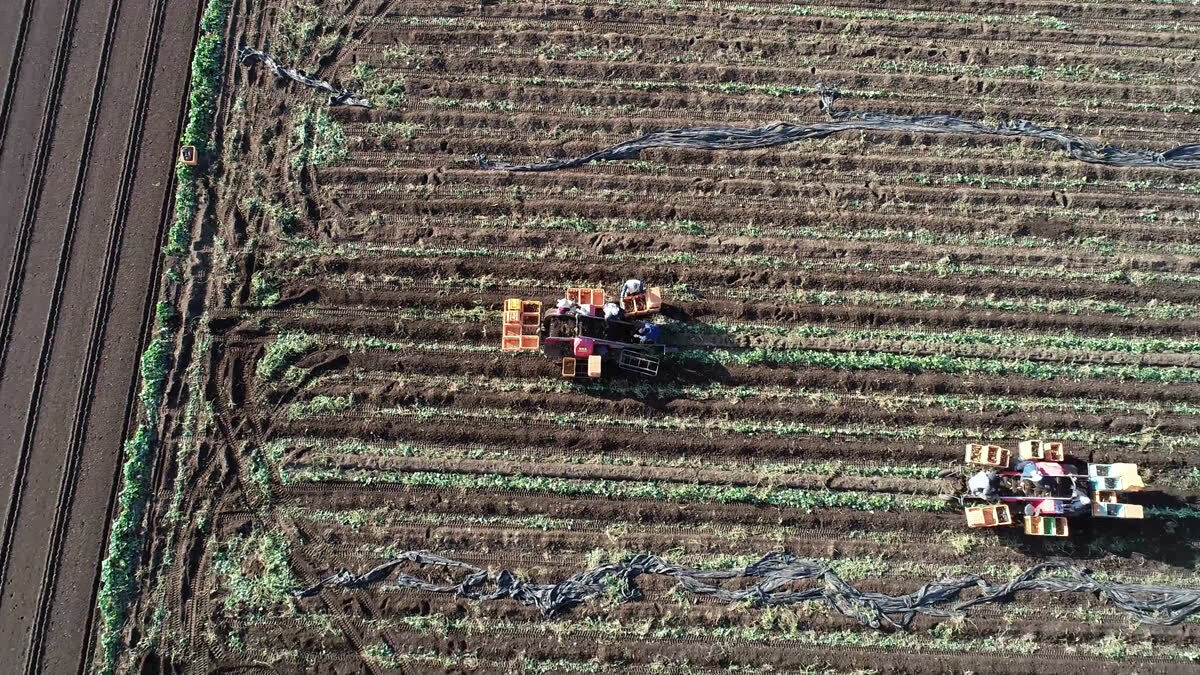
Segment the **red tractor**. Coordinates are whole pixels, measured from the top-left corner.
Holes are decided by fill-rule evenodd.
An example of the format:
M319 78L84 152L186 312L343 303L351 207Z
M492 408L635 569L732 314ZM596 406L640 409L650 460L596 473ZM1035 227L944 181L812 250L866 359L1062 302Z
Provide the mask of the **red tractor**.
M660 325L648 320L662 309L662 291L658 287L646 289L638 280L628 280L623 287L618 302L606 301L609 297L602 288L568 288L564 297L551 309L543 313L541 300L507 299L503 320L502 349L506 351L532 351L541 348L549 358L561 360L563 377L582 377L597 378L616 369L649 377L655 377L667 348L662 342Z
M1104 518L1140 519L1144 517L1144 506L1117 502L1122 493L1141 491L1145 487L1136 464L1126 463L1101 464L1084 462L1065 456L1063 443L1055 441L1029 440L1019 443L1016 461L1010 449L999 446L975 443L966 444L965 463L987 468L969 477L964 499L985 503L964 508L968 526L973 528L1009 526L1014 525L1013 507L1024 520L1024 530L1027 535L1065 537L1069 535L1068 518L1089 516Z

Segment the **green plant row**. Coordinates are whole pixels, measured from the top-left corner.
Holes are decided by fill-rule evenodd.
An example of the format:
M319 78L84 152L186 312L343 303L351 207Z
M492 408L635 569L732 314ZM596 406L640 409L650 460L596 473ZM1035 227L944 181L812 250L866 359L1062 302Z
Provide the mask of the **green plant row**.
M616 395L640 400L671 399L746 401L760 399L769 406L771 401L792 401L812 405L847 406L851 408L872 407L887 410L937 409L974 412L1063 411L1094 415L1110 413L1141 414L1156 417L1167 415L1200 415L1200 406L1182 402L1132 401L1104 398L1075 398L905 394L877 391L863 393L814 388L767 385L726 385L715 381L702 385L685 385L662 380L638 380L604 379L583 382L554 377L506 378L463 375L406 375L405 380L435 387L501 392L546 393L561 394L580 391ZM356 370L350 373L342 372L325 375L306 384L306 388L333 383L379 378L395 379L389 371L360 372Z
M786 488L755 488L698 484L680 484L645 481L587 480L499 474L466 474L431 472L371 471L323 469L303 469L284 473L286 482L318 482L334 480L348 480L357 482L398 484L413 487L444 487L470 489L492 489L540 492L572 496L588 495L617 499L645 499L663 501L714 503L741 503L811 510L826 508L842 508L865 511L941 511L946 509L946 502L940 499L847 491L815 491Z
M669 322L663 326L667 332L701 334L707 333L724 334L752 333L809 338L836 338L850 340L921 342L936 342L940 344L973 345L988 345L1011 348L1043 348L1100 352L1118 352L1134 354L1179 353L1200 353L1200 340L1187 340L1160 338L1114 337L1086 337L1068 333L1052 334L1038 334L990 331L967 328L950 332L884 329L844 329L818 324L758 324L750 322L719 321L711 323L693 323Z
M792 290L772 292L769 297L774 301L833 306L856 306L913 307L923 309L971 309L1077 315L1083 313L1113 314L1118 316L1166 320L1190 319L1195 315L1195 306L1188 304L1157 302L1135 305L1085 298L1058 299L1033 296L1000 298L909 291L887 292L858 290L847 291ZM486 247L464 248L409 247L373 244L319 247L276 255L273 263L284 265L295 264L288 258L313 259L333 255L355 260L378 254L411 258L501 258L530 261L550 260L555 257L552 249L526 250L495 249ZM806 264L800 257L786 260L770 256L702 256L684 252L639 254L608 254L604 260L614 263L664 263L674 265L699 265L707 268L728 266L753 268L793 266L802 267ZM747 289L729 297L745 297L754 290Z
M210 0L201 17L200 31L191 66L191 78L188 99L187 122L181 138L181 145L194 145L201 154L212 150L211 136L222 69L222 36L231 0ZM180 161L176 165L176 190L174 218L168 233L165 253L170 256L181 256L186 253L190 240L190 227L197 213L198 199L196 184L199 173L195 166L187 165Z
M107 675L114 672L122 647L122 635L136 588L136 568L141 549L142 522L149 493L150 462L159 431L159 410L170 365L178 311L167 302L160 301L156 308L157 335L151 341L140 359L141 389L138 397L144 420L125 444L120 488L106 554L101 566L97 604L99 616L97 673ZM200 33L193 57L187 123L181 138L182 144L208 151L221 73L222 47L221 41L231 0L209 0L201 16ZM181 162L176 165L176 204L165 253L174 256L186 253L190 237L190 225L197 211L196 170Z
M798 422L767 422L731 419L703 419L695 417L668 415L657 415L653 417L623 417L578 413L531 412L511 409L474 408L470 409L439 406L406 405L389 408L360 409L352 412L361 416L380 415L412 416L422 420L493 420L505 423L523 421L581 428L592 427L624 427L643 431L687 431L709 434L716 432L748 435L769 434L781 437L800 436L897 439L918 442L936 438L957 443L965 438L990 441L1010 439L1014 431L1008 429L948 427L929 425L901 426L882 424L853 423L834 426L814 425ZM1091 444L1141 447L1150 443L1165 450L1200 445L1200 434L1115 434L1073 429L1027 429L1025 435Z
M550 463L578 465L637 466L747 472L766 477L780 477L789 475L846 476L938 479L945 471L944 467L905 465L859 465L836 462L746 463L706 459L670 458L609 454L579 456L559 453L537 454L499 448L434 446L399 443L366 442L359 439L330 440L318 438L287 438L271 441L264 449L270 456L280 457L286 448L300 448L316 452L308 456L351 455L430 458L454 460L497 461L518 462L528 464ZM332 401L353 400L352 396L332 398Z
M909 373L934 372L953 374L1003 376L1019 375L1041 380L1099 378L1164 383L1187 383L1200 382L1200 369L1181 367L1089 364L1057 364L1010 359L995 359L938 355L921 356L878 352L837 352L802 349L773 351L762 348L744 351L714 350L710 351L692 350L681 352L672 356L683 361L725 365L808 366L847 370L896 370Z
M851 630L811 630L802 609L768 609L758 623L742 625L702 626L675 621L657 622L625 622L611 617L591 617L554 622L536 621L527 622L474 616L457 618L440 615L413 616L400 619L410 630L444 636L454 634L495 636L510 633L525 635L531 631L545 634L549 640L573 636L602 636L623 641L687 639L702 640L705 645L727 640L786 645L800 645L833 649L862 648L893 650L903 653L983 653L1001 655L1034 655L1046 649L1057 650L1069 645L1079 654L1114 659L1151 657L1189 662L1200 660L1200 648L1133 640L1112 635L1094 641L1062 643L1037 639L1032 633L1018 635L1007 632L981 637L958 636L952 622L944 629L927 632L891 632Z

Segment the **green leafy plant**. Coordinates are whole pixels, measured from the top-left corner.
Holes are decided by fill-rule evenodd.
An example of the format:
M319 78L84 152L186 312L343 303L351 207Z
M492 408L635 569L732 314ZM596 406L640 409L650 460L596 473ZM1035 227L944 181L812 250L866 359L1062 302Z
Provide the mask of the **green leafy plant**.
M141 547L141 525L149 489L149 463L158 430L158 412L171 359L172 335L178 312L166 302L156 305L156 317L160 326L159 336L152 340L142 355L140 369L143 382L139 397L145 419L124 446L121 486L105 559L102 563L98 596L99 628L97 674L108 675L114 672L122 645L122 630L127 618L136 583L135 571ZM201 17L200 34L193 57L187 122L180 143L206 150L211 149L211 132L221 71L222 43L221 39L231 0L209 0ZM164 251L169 257L186 254L190 238L190 224L197 215L196 168L179 162L176 167L177 184L174 215ZM165 276L177 282L177 273L169 266Z

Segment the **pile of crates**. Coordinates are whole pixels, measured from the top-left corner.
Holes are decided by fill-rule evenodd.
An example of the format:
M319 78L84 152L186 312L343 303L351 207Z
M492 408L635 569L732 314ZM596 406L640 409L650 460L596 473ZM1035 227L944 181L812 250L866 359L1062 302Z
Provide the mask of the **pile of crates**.
M1005 504L970 507L966 508L965 513L969 527L973 528L1011 525L1013 521L1009 506Z
M1063 442L1036 440L1027 440L1019 443L1018 450L1018 459L1027 460L1057 462L1063 462L1065 458Z
M1069 535L1069 530L1067 518L1060 516L1026 516L1024 527L1026 535L1039 536L1048 536L1065 537Z
M605 304L606 294L603 288L568 288L566 292L566 298L571 301L582 306L590 306L596 308L600 308Z
M627 317L634 317L654 314L662 309L662 292L660 287L653 287L640 294L631 296L627 296L622 299L622 307Z
M562 376L569 378L580 377L585 375L590 378L599 378L602 374L602 364L600 355L592 355L581 359L574 357L563 357L562 362ZM579 361L583 361L587 364L586 372L579 367Z
M966 444L965 462L971 464L1007 468L1011 461L1011 451L1000 446L972 443Z
M535 351L539 349L540 343L538 332L541 319L541 302L514 298L506 299L503 314L502 339L502 351Z

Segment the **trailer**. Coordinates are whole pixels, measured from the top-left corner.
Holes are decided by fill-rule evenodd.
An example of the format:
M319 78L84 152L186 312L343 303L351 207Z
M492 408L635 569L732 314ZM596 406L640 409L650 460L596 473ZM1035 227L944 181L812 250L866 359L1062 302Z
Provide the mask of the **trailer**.
M553 307L543 312L543 301L514 298L506 300L502 328L502 351L542 351L549 358L559 363L561 376L567 378L599 378L607 374L623 372L642 377L656 377L669 347L662 342L661 326L652 320L663 308L662 288L652 287L636 293L609 294L602 288L570 287Z
M1019 518L1026 535L1033 536L1067 537L1070 533L1070 520L1079 518L1140 519L1145 517L1144 506L1120 501L1126 494L1140 492L1146 487L1134 463L1090 463L1067 455L1061 441L1027 440L1020 443L1015 454L1008 448L990 444L967 443L964 463L979 470L967 480L966 491L961 497L968 528L987 528L1016 526Z

